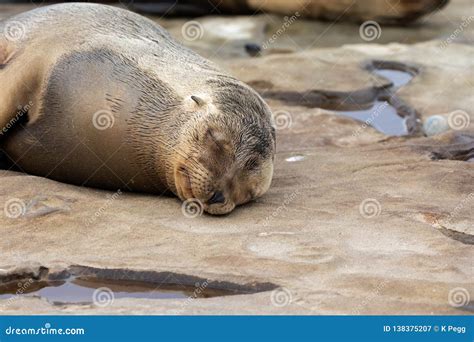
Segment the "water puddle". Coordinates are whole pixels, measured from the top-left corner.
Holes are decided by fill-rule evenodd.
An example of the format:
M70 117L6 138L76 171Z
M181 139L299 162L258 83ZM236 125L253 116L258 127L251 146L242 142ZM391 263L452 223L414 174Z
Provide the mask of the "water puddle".
M409 134L409 128L407 124L407 118L409 113L406 112L407 108L393 95L398 88L407 84L414 76L412 72L404 71L394 68L382 67L378 68L376 66L370 72L385 78L391 81L392 85L391 87L382 91L375 102L369 107L355 103L351 100L350 96L340 104L342 107L346 106L352 108L349 110L333 110L338 114L355 119L362 122L368 126L372 126L379 131L387 135L394 136L401 136Z
M384 134L395 136L400 136L408 134L408 131L405 119L399 116L396 109L386 101L376 101L372 107L368 109L364 109L348 111L334 111L339 114L355 119L373 127Z
M173 299L206 298L256 293L276 289L276 285L269 283L261 283L239 284L225 281L211 280L193 276L168 272L140 271L113 269L102 269L80 266L72 266L65 270L51 273L47 268L43 268L42 275L36 278L31 275L19 275L13 274L0 278L0 300L13 300L23 297L40 297L56 304L96 304L105 298L113 299L128 298L157 299Z
M374 69L372 72L389 80L392 82L394 88L398 88L407 84L408 84L413 77L413 74L410 72L403 71L395 69L385 69L379 68L381 69Z
M0 285L0 299L8 299L16 297L20 292L22 296L36 296L44 298L51 302L66 303L90 303L102 293L106 294L111 292L114 299L125 298L168 299L201 298L206 298L239 294L237 292L221 290L210 289L206 287L206 283L198 284L194 287L186 286L175 284L174 285L166 284L160 285L146 282L119 280L107 281L90 278L80 278L72 277L65 280L59 281L26 281L19 284L15 283L6 285Z

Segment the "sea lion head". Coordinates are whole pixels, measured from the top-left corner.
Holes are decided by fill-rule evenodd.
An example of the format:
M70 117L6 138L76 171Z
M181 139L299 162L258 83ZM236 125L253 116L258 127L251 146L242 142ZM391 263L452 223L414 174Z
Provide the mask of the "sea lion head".
M209 95L189 95L187 106L194 107L194 113L185 125L185 131L175 149L175 161L173 171L174 187L179 198L184 201L197 201L204 211L216 215L229 213L238 205L248 202L263 195L268 189L272 180L275 149L275 131L270 110L264 102L253 90L239 82L227 82L212 81L214 92Z

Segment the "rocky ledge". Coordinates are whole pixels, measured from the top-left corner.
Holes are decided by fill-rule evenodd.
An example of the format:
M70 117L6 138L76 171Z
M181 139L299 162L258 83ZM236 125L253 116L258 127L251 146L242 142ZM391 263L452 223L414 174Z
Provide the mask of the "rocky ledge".
M0 283L18 283L19 289L28 281L50 281L82 271L104 283L119 280L148 282L158 288L165 283L192 287L204 284L214 290L235 291L234 295L183 299L116 298L106 306L96 302L74 303L51 301L40 296L19 295L9 299L0 297L0 313L8 314L324 314L472 314L474 237L474 127L472 68L474 48L470 43L445 43L441 39L415 44L351 44L336 48L314 48L282 54L229 59L215 56L215 61L257 89L270 104L277 119L278 150L273 185L264 197L221 218L184 210L177 199L78 187L7 170L1 171L0 202L4 209L0 219ZM391 136L371 127L372 121L362 122L345 115L337 105L352 97L350 105L369 106L382 94L405 119L407 132L398 136ZM372 72L381 67L409 72L412 77L408 83L395 88L391 79ZM428 137L425 123L435 115L446 119L444 128Z

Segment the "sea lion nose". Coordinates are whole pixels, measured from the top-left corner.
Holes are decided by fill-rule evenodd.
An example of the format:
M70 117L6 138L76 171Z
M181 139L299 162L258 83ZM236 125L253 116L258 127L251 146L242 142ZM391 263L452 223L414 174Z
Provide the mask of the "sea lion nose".
M225 197L221 191L216 191L208 201L207 203L210 205L212 204L223 203L225 202Z

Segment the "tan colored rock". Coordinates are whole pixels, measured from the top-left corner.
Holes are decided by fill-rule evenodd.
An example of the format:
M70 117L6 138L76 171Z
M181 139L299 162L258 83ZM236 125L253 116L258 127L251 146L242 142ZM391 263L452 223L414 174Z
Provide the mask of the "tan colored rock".
M45 277L55 271L66 271L78 265L96 268L106 275L113 269L121 271L131 279L169 272L171 281L192 283L196 278L210 280L213 285L262 290L234 296L186 300L117 299L110 305L102 308L93 304L53 304L43 298L22 296L10 300L0 299L0 314L378 314L472 314L473 281L474 164L463 161L474 148L474 130L471 124L461 130L454 129L434 137L413 136L390 138L356 121L287 97L289 91L299 94L316 90L321 94L357 93L369 95L376 89L387 85L387 80L372 74L364 68L373 59L413 65L418 68L418 75L408 84L398 90L397 95L417 111L420 117L461 109L472 116L472 45L444 44L440 40L419 44L353 44L339 48L313 49L300 53L241 60L224 61L217 54L214 59L239 77L249 82L264 95L275 113L288 113L291 121L277 130L277 151L274 182L267 195L225 217L198 216L193 219L184 215L178 199L123 192L119 194L64 184L11 171L0 171L0 281ZM468 294L468 300L460 305L453 301L452 292L458 288ZM224 44L221 50L226 57L235 52ZM306 41L295 33L290 39ZM179 35L183 21L173 31ZM351 38L358 34L350 26ZM338 26L339 35L347 26ZM201 49L208 52L213 43ZM303 50L309 43L295 47Z

